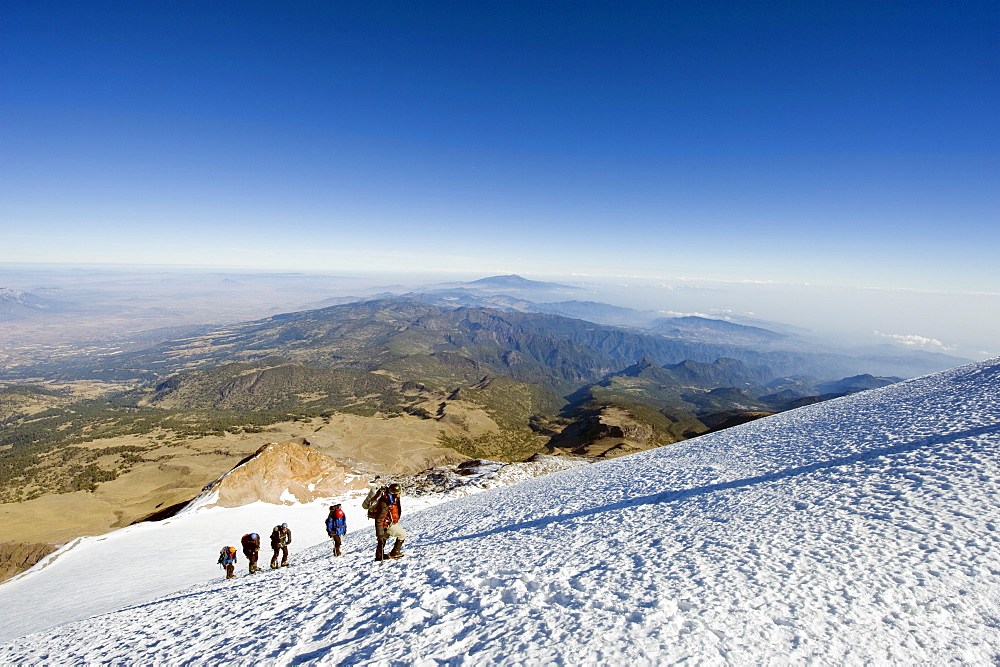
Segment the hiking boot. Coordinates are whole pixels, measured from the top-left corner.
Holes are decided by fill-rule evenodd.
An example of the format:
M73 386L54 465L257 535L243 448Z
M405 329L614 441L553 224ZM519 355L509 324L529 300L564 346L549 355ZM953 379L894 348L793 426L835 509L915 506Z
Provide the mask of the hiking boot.
M278 565L276 564L271 564L270 567L272 569L278 569Z
M390 553L387 557L387 559L398 559L404 557L404 554L400 553Z
M281 567L284 567L289 566L289 563L287 562L282 562L281 565Z

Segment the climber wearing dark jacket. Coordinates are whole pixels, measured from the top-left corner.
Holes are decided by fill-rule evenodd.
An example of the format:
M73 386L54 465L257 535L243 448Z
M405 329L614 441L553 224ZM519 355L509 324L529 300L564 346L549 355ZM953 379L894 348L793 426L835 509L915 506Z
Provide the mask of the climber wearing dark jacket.
M401 515L401 504L400 499L401 487L397 484L393 484L380 491L373 507L377 545L375 560L381 561L399 558L403 556L401 552L402 545L406 537L405 531L398 525ZM389 537L395 537L395 543L390 553L385 554L385 545Z
M260 547L260 536L256 533L250 533L242 536L241 543L243 552L249 562L249 573L252 574L261 570L257 566Z
M292 537L291 532L286 523L275 527L270 535L271 547L274 552L269 566L273 569L279 568L279 553L281 556L280 566L288 566L288 545L291 545Z

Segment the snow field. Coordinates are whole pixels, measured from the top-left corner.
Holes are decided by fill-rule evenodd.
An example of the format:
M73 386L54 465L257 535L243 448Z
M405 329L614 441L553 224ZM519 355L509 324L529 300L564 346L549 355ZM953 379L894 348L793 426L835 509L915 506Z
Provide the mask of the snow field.
M995 663L1000 657L1000 361L986 362L793 411L676 445L499 488L412 513L404 503L403 525L411 534L403 561L370 563L375 541L368 525L345 538L346 557L333 558L326 544L302 552L292 568L228 581L216 578L154 602L32 635L0 647L0 662L35 664L117 663L348 664L661 664L686 660L702 664L795 663L836 664Z
M272 552L268 537L272 528L279 523L288 523L294 535L289 559L294 564L305 549L320 544L332 550L324 524L330 504L341 502L347 515L349 531L371 529L366 513L359 505L365 493L359 492L340 498L321 500L310 504L277 505L259 502L237 508L202 508L182 513L164 521L138 524L100 536L79 538L70 543L22 575L0 585L0 608L19 608L19 614L0 614L0 641L7 641L21 635L148 601L225 574L217 563L219 550L227 544L238 547L237 577L247 576L247 563L239 543L243 534L256 531L261 537L260 567L267 568ZM410 504L420 508L444 500L427 496ZM24 599L43 600L44 604L26 606L21 603Z

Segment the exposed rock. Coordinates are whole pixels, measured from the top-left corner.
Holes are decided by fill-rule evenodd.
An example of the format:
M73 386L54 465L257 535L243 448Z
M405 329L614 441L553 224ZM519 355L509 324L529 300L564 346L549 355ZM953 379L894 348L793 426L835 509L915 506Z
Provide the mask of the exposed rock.
M725 413L721 413L711 416L711 418L704 418L703 422L710 427L708 433L716 432L765 417L773 415L773 412L759 411L743 411L745 412Z
M607 458L628 454L656 447L664 443L657 435L656 431L652 425L638 419L626 410L618 407L608 406L572 424L550 442L550 446L555 453L568 452L577 456Z
M308 503L318 498L336 496L351 490L366 488L366 480L351 474L334 459L306 445L287 442L283 443L269 443L239 464L234 469L206 488L207 492L215 497L205 504L209 506L236 507L259 501L277 504Z
M387 485L394 482L402 486L404 496L417 497L430 494L442 494L456 497L492 487L510 484L562 470L592 463L593 459L577 457L544 455L536 454L526 461L509 463L477 459L469 460L457 465L438 466L414 475L398 475L375 478L374 483L378 485Z
M44 543L5 542L0 544L0 581L4 581L32 567L43 558L56 550L56 545Z

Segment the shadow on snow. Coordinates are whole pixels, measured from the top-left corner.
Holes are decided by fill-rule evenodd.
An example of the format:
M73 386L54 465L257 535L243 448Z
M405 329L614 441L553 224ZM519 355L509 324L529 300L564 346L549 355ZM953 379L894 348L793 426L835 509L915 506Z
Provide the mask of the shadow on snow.
M637 506L681 502L718 492L770 483L823 470L852 465L886 457L913 452L926 447L945 445L964 439L1000 433L1000 423L952 433L879 448L742 479L679 490L672 490L626 500L569 514L556 515L496 528L487 531L435 541L427 544L443 544L472 539L477 539L500 533L543 527L554 523Z

